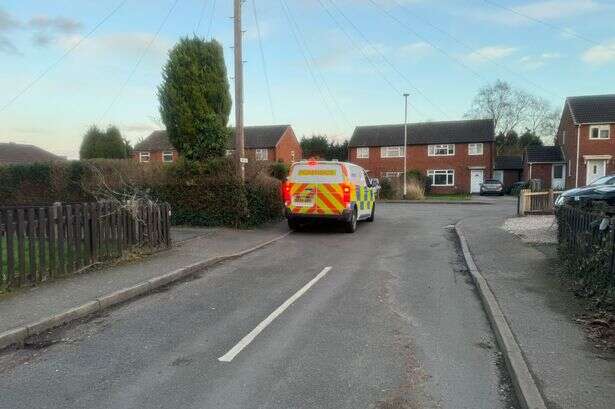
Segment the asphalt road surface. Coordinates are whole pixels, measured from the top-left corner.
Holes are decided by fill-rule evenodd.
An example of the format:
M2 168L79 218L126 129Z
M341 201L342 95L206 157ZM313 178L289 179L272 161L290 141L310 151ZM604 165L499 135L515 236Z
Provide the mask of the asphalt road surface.
M517 408L488 320L460 255L451 225L463 217L481 212L510 211L512 206L478 206L381 204L374 223L360 223L356 234L343 234L342 229L325 226L298 233L252 254L203 272L200 276L115 309L99 317L61 329L32 347L0 354L0 408L330 408L416 409L420 408L491 409Z

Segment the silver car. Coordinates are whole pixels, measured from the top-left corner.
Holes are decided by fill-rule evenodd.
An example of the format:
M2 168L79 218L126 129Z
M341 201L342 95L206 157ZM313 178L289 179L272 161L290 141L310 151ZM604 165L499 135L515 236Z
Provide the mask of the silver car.
M481 185L480 191L480 195L494 194L495 195L504 195L504 188L503 184L499 180L493 179L489 179L484 181Z

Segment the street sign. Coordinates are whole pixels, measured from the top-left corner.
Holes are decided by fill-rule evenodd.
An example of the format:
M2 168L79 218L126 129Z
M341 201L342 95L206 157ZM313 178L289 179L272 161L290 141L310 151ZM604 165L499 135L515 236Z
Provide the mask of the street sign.
M244 164L248 163L248 158L247 158L243 157L245 158L240 158L240 163L244 163Z

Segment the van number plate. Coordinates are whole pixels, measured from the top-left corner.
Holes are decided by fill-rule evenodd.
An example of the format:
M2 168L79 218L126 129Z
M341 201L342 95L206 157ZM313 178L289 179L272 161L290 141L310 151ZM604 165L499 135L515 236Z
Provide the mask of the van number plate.
M300 207L313 207L315 200L315 192L309 188L298 194L293 194L292 205Z

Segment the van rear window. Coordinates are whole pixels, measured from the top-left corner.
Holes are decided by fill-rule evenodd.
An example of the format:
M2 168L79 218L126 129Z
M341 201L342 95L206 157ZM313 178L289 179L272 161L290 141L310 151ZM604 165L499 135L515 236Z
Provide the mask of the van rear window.
M344 179L342 172L341 165L337 164L317 164L315 165L301 164L294 165L288 178L289 182L300 183L342 183Z

